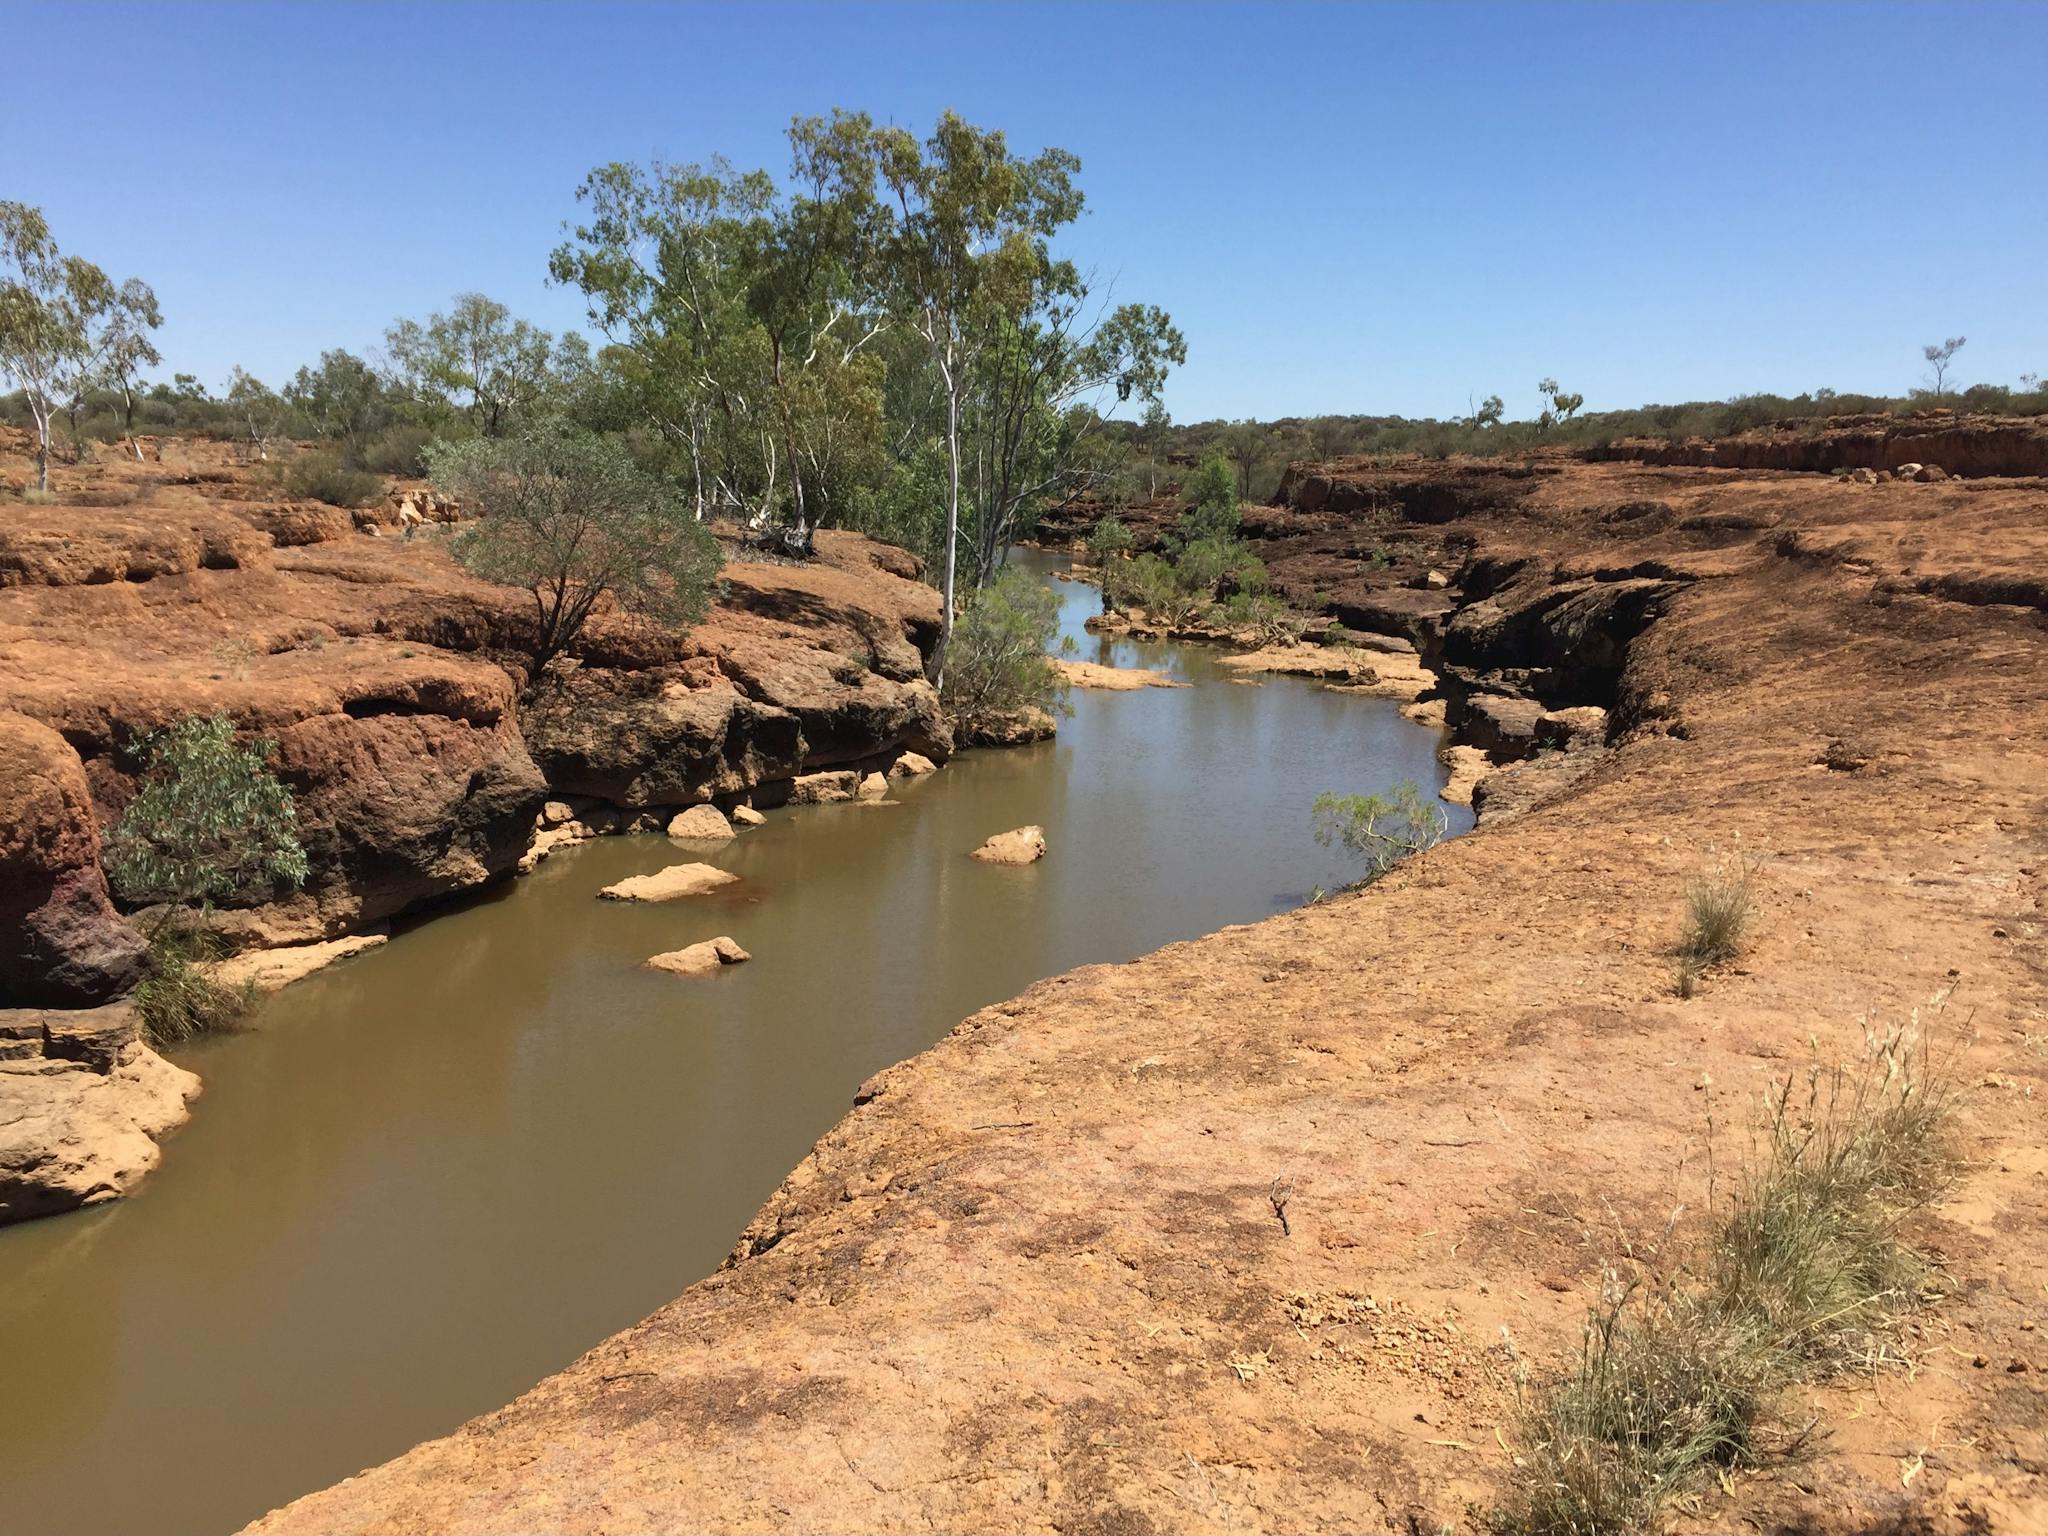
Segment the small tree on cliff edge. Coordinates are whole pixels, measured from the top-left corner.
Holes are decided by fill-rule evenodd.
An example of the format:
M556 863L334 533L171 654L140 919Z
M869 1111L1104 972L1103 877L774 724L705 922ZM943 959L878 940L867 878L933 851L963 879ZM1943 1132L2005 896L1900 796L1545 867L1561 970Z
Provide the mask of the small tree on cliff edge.
M428 450L433 483L484 514L482 522L455 542L454 554L467 569L488 581L526 589L534 598L536 623L531 672L536 679L551 660L573 644L600 603L609 598L619 609L655 622L684 628L703 618L722 557L715 541L667 484L639 469L621 448L588 432L558 424L511 440L478 439Z
M267 766L274 744L263 738L239 745L229 716L193 717L149 736L140 746L145 782L107 836L102 862L115 888L126 900L166 904L149 934L152 973L135 996L144 1031L155 1045L167 1045L226 1026L245 1013L254 996L250 986L224 986L213 979L206 964L219 948L209 920L212 901L231 897L256 880L297 887L309 872L290 791Z

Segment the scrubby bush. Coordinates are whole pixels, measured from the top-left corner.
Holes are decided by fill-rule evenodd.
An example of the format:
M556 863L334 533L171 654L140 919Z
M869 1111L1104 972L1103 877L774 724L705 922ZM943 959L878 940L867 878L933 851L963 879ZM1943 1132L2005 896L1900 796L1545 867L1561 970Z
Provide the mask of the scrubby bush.
M618 445L579 428L556 424L512 439L438 443L428 452L434 484L484 515L454 543L454 553L464 566L483 579L528 591L533 597L536 617L531 666L535 677L579 636L598 604L608 600L627 613L667 626L688 627L703 618L722 557L717 544L668 484L640 470Z
M1896 1032L1869 1038L1861 1062L1807 1071L1803 1091L1790 1079L1765 1096L1752 1158L1725 1202L1710 1188L1711 1221L1702 1259L1654 1279L1609 1277L1573 1370L1534 1387L1525 1398L1515 1455L1515 1488L1493 1524L1518 1536L1613 1536L1653 1529L1660 1508L1706 1468L1751 1465L1763 1456L1759 1431L1783 1388L1837 1370L1899 1364L1890 1340L1898 1315L1912 1304L1925 1267L1899 1236L1901 1218L1931 1197L1951 1171L1952 1077L1932 1063L1923 1040Z
M285 487L292 496L324 502L338 508L352 509L369 505L383 494L385 484L379 475L349 466L340 452L327 448L302 454L292 460L285 474Z
M1057 711L1063 707L1067 684L1047 654L1059 626L1059 599L1048 586L1021 569L1009 567L972 596L955 626L940 694L949 717L968 732L1029 707Z
M130 902L164 904L150 932L151 975L138 990L137 1003L145 1032L155 1043L172 1044L231 1022L247 1009L251 995L246 988L222 986L209 973L218 948L210 924L211 902L304 882L308 869L291 792L267 766L274 745L265 738L238 745L230 717L193 717L151 735L140 745L144 784L107 835L102 862L117 893Z
M1133 537L1127 525L1112 513L1099 520L1087 539L1087 550L1098 569L1103 608L1105 612L1115 611L1128 598L1126 574L1127 556L1133 544Z
M348 451L347 460L353 467L379 475L412 478L424 475L426 467L425 454L435 435L420 425L397 424L365 438L360 446Z
M1754 863L1742 862L1733 868L1707 875L1689 883L1686 892L1686 917L1679 945L1679 956L1701 967L1723 964L1739 954L1754 908Z
M1241 515L1236 474L1228 460L1218 453L1204 460L1188 486L1189 505L1178 521L1179 537L1186 542L1233 539L1240 528Z
M1339 845L1365 859L1368 870L1357 884L1364 885L1379 879L1405 858L1437 846L1449 825L1443 807L1427 797L1412 778L1396 784L1390 794L1340 795L1326 791L1313 805L1314 830L1318 843Z

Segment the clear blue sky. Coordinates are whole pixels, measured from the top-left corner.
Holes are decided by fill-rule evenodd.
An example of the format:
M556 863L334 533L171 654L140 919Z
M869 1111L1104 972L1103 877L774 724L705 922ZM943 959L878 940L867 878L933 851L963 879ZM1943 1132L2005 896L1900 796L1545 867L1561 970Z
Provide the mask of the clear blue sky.
M1526 415L1544 373L1586 394L1589 408L1821 386L1897 393L1921 380L1920 343L1966 333L1960 376L2010 384L2048 360L2048 4L1553 4L1519 6L490 5L8 6L0 195L43 206L65 248L153 283L165 307L165 363L216 384L238 361L274 382L325 347L374 348L389 321L479 289L554 328L581 323L579 295L546 287L544 265L583 173L604 160L710 156L781 170L789 117L842 105L920 129L948 105L1028 149L1056 143L1080 154L1090 209L1066 249L1181 323L1192 355L1168 391L1176 418L1353 411L1447 414L1495 390Z

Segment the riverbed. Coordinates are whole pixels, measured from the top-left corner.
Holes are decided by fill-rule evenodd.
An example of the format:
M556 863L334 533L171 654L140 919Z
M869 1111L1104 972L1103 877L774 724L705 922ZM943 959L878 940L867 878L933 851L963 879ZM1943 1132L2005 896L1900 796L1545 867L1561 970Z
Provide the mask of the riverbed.
M603 839L555 854L530 876L405 928L387 945L270 997L245 1031L179 1054L207 1083L191 1123L166 1144L164 1165L129 1200L0 1233L0 1531L51 1536L212 1536L496 1407L713 1270L757 1208L875 1071L927 1047L965 1016L1048 975L1271 915L1356 876L1348 857L1313 841L1308 807L1319 792L1441 785L1437 733L1403 720L1394 705L1287 678L1239 683L1205 649L1087 635L1093 588L1055 581L1080 660L1161 669L1192 687L1075 694L1056 742L962 756L931 777L892 785L893 804L786 808L708 858L741 879L707 898L643 907L594 900L601 885L705 854L656 836ZM645 970L646 956L729 933L755 960L697 980ZM988 835L1032 822L1045 827L1049 857L1024 869L989 867L965 856Z

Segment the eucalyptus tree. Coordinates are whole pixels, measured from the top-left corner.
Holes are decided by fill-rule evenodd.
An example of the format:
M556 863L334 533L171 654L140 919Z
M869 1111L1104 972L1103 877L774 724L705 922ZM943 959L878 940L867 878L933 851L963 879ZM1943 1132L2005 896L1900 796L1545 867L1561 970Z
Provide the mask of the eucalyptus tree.
M448 313L433 313L424 321L401 319L385 333L393 386L429 420L440 423L462 417L480 436L501 438L545 408L549 399L571 386L589 363L588 348L573 332L557 341L551 333L513 315L506 306L478 293L458 294Z
M591 322L617 349L620 372L647 420L672 446L693 482L697 515L723 505L756 522L781 513L803 530L844 501L846 482L879 474L882 460L883 361L869 350L886 318L877 301L876 203L863 118L799 119L791 128L792 166L786 189L764 171L740 173L718 158L705 165L604 166L578 188L588 216L551 258L551 275L584 291Z
M247 432L258 459L265 462L268 458L268 442L278 435L288 409L283 398L261 381L237 366L231 372L223 402Z
M322 353L318 367L302 366L284 388L282 397L318 433L356 446L371 432L388 424L394 414L385 382L365 360L345 350L335 349Z
M131 400L136 369L158 360L146 334L161 322L154 293L135 279L117 287L96 264L60 251L40 210L18 202L0 201L0 372L13 379L27 400L37 435L37 489L47 492L50 445L55 413L70 412L76 437L76 411L89 390L118 377Z

